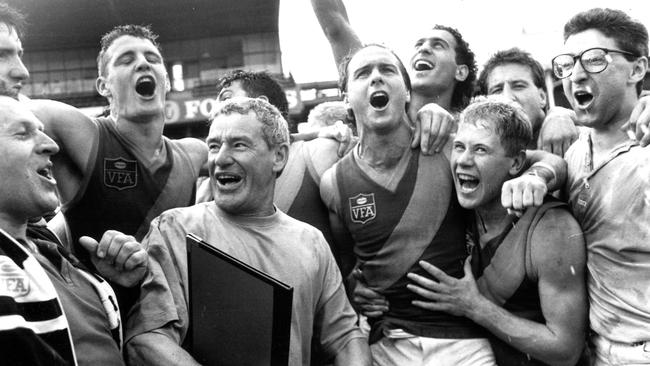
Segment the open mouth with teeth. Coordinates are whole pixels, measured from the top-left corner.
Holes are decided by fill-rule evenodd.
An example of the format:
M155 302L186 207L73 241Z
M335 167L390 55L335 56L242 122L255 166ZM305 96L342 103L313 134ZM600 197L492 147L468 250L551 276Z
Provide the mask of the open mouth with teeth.
M382 91L378 91L371 94L370 101L371 106L377 109L380 109L385 108L389 101L389 98L387 93Z
M585 106L590 104L594 98L594 97L591 93L584 91L578 91L574 93L574 97L579 106Z
M472 192L477 189L478 185L479 185L480 181L479 179L473 176L461 173L457 173L457 179L460 190L465 193Z
M51 181L52 180L54 179L52 174L52 170L50 166L48 166L37 170L37 174L46 179Z
M426 60L418 60L414 62L413 67L416 71L425 71L432 70L434 66L433 65L432 63Z
M238 175L227 173L219 173L215 175L215 177L220 187L231 187L237 184L242 181L242 177Z
M146 97L150 97L154 95L156 84L154 79L150 76L143 76L137 80L135 88L136 92L142 96Z

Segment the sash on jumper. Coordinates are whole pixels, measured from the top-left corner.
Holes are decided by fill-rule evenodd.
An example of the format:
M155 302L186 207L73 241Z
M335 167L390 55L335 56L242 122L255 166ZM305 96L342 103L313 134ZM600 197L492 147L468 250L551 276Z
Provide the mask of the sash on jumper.
M149 209L145 218L134 235L137 241L141 241L149 230L150 222L168 208L173 207L175 202L179 202L179 197L183 197L181 201L188 202L193 201L194 190L195 188L193 184L185 184L186 177L191 176L196 176L193 167L192 162L187 154L181 147L166 138L164 141L166 145L167 153L172 155L172 161L171 168L166 183L152 207Z
M383 290L388 288L405 274L422 255L425 250L432 242L446 215L453 192L451 175L446 158L442 155L427 156L417 153L417 173L415 185L412 194L400 220L390 236L372 260L363 263L363 275L367 283L375 290Z

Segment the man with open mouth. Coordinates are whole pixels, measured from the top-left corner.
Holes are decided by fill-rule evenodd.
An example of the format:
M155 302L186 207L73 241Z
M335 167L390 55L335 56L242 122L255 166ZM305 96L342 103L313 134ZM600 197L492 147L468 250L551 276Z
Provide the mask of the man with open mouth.
M630 139L623 127L638 116L635 109L648 67L648 32L645 26L622 11L596 8L577 14L565 24L563 53L552 59L553 72L562 81L565 94L575 112L579 123L587 127L565 155L568 165L568 179L565 188L573 213L582 227L587 245L588 290L590 307L589 322L592 333L591 341L596 365L627 364L650 364L650 261L650 249L648 245L650 212L648 205L650 194L650 151L640 146L638 141Z
M413 147L420 146L424 153L441 151L449 136L456 126L452 113L460 112L467 104L473 92L473 84L476 78L477 68L474 54L467 43L456 29L442 25L437 25L415 42L414 51L407 68L413 87L408 113L409 120L416 130L412 143ZM349 23L344 3L338 0L312 0L312 6L324 32L330 42L336 63L339 67L346 56L360 49L363 44Z
M63 225L55 225L58 233L66 234L73 251L87 265L92 266L87 254L77 241L83 234L99 240L107 229L117 230L141 240L149 229L150 221L167 209L193 204L194 197L194 185L200 169L207 159L207 151L203 142L197 139L171 140L163 136L165 95L169 88L168 77L155 35L150 29L141 26L127 25L116 27L102 38L101 50L98 57L97 91L109 101L109 116L91 119L73 107L55 101L35 100L27 102L45 126L45 131L61 146L61 151L53 158L55 165L53 173L59 183L59 191L62 202L62 211L70 231ZM118 291L123 311L127 312L137 295ZM62 224L58 217L53 222Z
M444 154L425 155L410 147L413 132L408 121L407 109L411 96L410 80L404 66L395 54L383 46L369 45L356 52L342 63L341 89L357 123L360 141L356 148L323 174L321 182L321 197L330 210L330 222L341 258L344 275L355 267L349 286L354 290L356 282L384 298L387 304L378 308L370 321L371 351L375 365L494 365L494 360L490 346L482 331L468 319L438 311L430 311L416 307L411 302L418 298L405 287L409 282L407 272L425 273L417 263L422 260L432 262L452 277L462 276L462 264L467 255L465 243L465 214L456 199L448 159L449 149L444 149ZM535 175L528 180L545 193L547 183ZM366 314L376 303L360 305L359 310ZM563 164L562 159L541 153L553 163Z
M468 317L491 332L490 341L498 366L561 364L574 366L584 346L587 306L585 276L586 248L580 227L569 211L567 204L548 196L542 206L528 208L521 218L508 214L501 202L501 188L504 183L522 172L527 145L533 141L531 124L521 108L504 98L474 102L461 114L459 128L454 140L450 163L457 195L460 205L471 210L468 237L471 244L471 259L466 260L463 278L458 279L448 276L428 263L420 263L432 279L416 274L408 275L414 283L407 287L425 299L414 302L417 306Z
M293 299L288 366L310 365L314 352L319 351L334 365L369 365L368 345L365 337L356 324L357 317L347 298L340 273L329 247L322 235L316 228L292 218L278 209L273 203L276 179L287 163L289 146L289 134L286 122L277 109L261 98L234 97L219 104L212 113L210 130L206 142L209 148L208 165L214 200L187 207L168 210L153 221L151 230L142 243L149 251L152 268L159 268L143 283L141 304L131 315L126 346L131 363L157 365L195 365L196 361L182 346L188 333L188 272L185 235L192 233L234 257L293 287Z
M448 133L455 131L456 126L455 117L468 103L474 91L477 71L474 54L457 29L443 25L436 25L414 42L414 50L407 68L414 87L408 113L409 118L416 128L413 142L413 146L421 145L424 153L441 151L448 137ZM360 48L363 44L349 23L344 3L339 0L312 0L313 9L331 45L336 63L340 65L345 56ZM547 142L547 151L561 154L560 149L574 141L577 135L573 121L559 111L546 121L542 130L542 141Z

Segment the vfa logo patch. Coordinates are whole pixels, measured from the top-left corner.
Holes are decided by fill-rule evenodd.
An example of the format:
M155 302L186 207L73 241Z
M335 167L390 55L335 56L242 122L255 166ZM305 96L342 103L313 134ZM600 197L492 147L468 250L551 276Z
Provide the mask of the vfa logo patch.
M15 264L12 260L7 257L0 257L0 295L12 297L14 298L26 296L30 291L30 282L26 273Z
M351 218L352 222L357 223L364 224L376 217L376 208L374 194L360 194L350 198L349 199Z
M121 158L114 159L104 158L104 185L120 190L136 187L137 183L137 161L133 160L128 160Z

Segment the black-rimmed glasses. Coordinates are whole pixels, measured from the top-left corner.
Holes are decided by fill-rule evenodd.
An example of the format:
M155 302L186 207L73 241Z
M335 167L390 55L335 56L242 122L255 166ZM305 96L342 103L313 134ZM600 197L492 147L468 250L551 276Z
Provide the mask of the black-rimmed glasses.
M561 79L571 76L576 60L579 60L584 70L589 73L599 73L605 70L612 59L609 53L618 53L635 57L639 57L639 56L631 52L597 47L588 49L575 56L571 54L562 54L557 56L552 59L552 66L555 76Z

